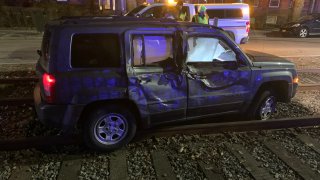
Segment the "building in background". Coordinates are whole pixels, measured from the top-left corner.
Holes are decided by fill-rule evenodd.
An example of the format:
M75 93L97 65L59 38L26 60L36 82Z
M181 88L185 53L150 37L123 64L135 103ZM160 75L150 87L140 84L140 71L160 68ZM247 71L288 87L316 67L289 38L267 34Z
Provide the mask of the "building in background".
M186 0L183 2L194 3L232 3L241 2L250 4L251 15L252 19L251 20L252 26L258 28L262 28L267 25L276 26L296 19L301 16L312 13L320 13L320 0ZM30 7L34 2L47 1L51 1L75 5L89 5L96 9L100 9L101 11L108 10L114 11L117 14L123 14L127 11L130 10L136 6L145 2L151 3L156 2L165 2L169 0L2 0L6 5L11 6L17 6Z
M256 27L263 27L266 25L275 25L273 26L279 25L285 23L289 21L295 20L299 17L309 14L314 13L320 13L320 0L251 0L247 1L247 0L245 2L250 4L252 8L251 15L254 19L253 19Z

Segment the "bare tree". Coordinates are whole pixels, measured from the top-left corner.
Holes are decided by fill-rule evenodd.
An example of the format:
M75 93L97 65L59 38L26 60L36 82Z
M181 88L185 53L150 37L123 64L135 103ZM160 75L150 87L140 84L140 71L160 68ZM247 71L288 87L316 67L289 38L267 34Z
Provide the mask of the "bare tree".
M299 19L301 15L302 9L303 9L305 0L294 0L293 10L292 15L292 21L295 21Z
M126 2L127 12L132 10L133 9L137 6L137 1L135 0L126 0Z

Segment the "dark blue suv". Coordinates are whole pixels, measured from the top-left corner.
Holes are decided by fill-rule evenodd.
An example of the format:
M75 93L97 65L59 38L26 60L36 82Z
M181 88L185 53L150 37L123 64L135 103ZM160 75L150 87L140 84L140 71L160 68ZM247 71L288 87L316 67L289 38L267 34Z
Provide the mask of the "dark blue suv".
M256 60L249 58L223 30L205 25L190 23L180 23L168 20L141 19L121 17L85 17L56 20L47 25L43 38L41 55L37 64L37 72L41 81L35 89L34 94L37 113L41 121L67 131L81 126L85 143L90 147L102 151L116 149L128 143L134 136L138 129L143 129L166 123L191 120L196 118L218 116L226 114L240 113L251 119L267 120L275 110L276 101L288 102L295 94L297 83L297 74L293 64L285 60Z

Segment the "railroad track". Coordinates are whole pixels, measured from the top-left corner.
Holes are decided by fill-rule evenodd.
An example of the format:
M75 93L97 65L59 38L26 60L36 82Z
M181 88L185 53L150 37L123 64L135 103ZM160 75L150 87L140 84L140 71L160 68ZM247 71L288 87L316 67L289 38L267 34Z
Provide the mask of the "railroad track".
M181 126L177 127L163 128L156 131L143 132L139 135L160 136L166 136L179 133L188 134L202 134L241 131L245 131L286 128L309 126L320 126L320 117L314 117L312 118L305 118L285 119L254 122L250 121L233 123L207 124ZM319 179L320 172L311 167L302 157L298 156L281 144L281 140L274 139L266 136L258 139L257 144L260 144L264 151L266 151L297 175L301 179ZM271 172L270 167L262 166L263 162L247 147L248 142L243 143L231 142L225 142L217 149L221 148L228 153L229 158L234 159L241 167L245 171L254 179L275 179L275 174ZM174 165L174 157L184 156L174 151L168 153L168 149L155 148L148 151L149 160L154 172L154 177L159 180L166 179L176 179L181 176L181 172L179 173ZM113 179L128 179L130 176L130 170L132 164L129 161L131 151L129 147L107 154L107 168L109 176L104 178ZM59 145L76 144L80 142L77 136L70 136L67 138L61 137L36 137L25 141L19 140L14 143L11 141L0 141L0 150L9 149L13 149L17 150L18 144L22 147L32 148L32 144L37 147L50 145L54 144ZM77 155L66 155L59 161L57 179L78 179L85 163L92 160L79 154ZM202 174L206 179L223 179L227 178L224 170L215 161L208 161L201 159L195 159L189 158L190 163L196 167L195 171ZM291 133L290 137L299 142L310 151L320 157L320 142L303 132ZM18 164L18 167L12 171L9 179L31 179L32 173L31 166L38 165L36 161L25 164ZM197 142L193 142L189 145L197 148ZM209 141L207 147L211 147Z
M39 79L35 77L18 77L20 78L14 77L16 78L0 78L0 84L14 84L15 86L24 85L32 83L35 83L39 81ZM33 97L24 97L22 98L1 98L0 101L0 105L11 105L15 106L16 105L29 104L33 104L34 102Z

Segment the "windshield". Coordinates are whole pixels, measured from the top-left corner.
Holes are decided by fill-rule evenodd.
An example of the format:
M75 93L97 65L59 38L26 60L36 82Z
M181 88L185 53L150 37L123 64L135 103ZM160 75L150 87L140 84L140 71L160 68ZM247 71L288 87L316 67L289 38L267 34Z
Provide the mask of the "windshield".
M125 15L126 16L136 16L136 14L144 8L148 6L145 5L141 5L135 8Z

